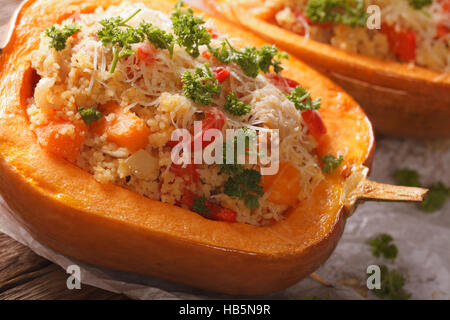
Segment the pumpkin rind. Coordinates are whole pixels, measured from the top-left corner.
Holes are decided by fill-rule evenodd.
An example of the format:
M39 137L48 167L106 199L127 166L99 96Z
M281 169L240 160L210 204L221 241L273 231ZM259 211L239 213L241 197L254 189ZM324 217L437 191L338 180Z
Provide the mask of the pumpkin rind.
M291 212L286 219L269 227L258 227L245 224L213 221L181 208L149 199L115 185L98 183L90 174L62 159L45 152L36 142L36 137L29 127L25 111L27 98L31 96L33 72L30 68L30 54L38 45L38 34L57 21L72 4L92 9L92 5L107 7L121 1L109 0L86 0L40 1L26 1L19 12L11 38L1 54L0 63L0 192L23 224L40 242L68 256L105 267L154 276L213 291L236 294L260 294L283 289L306 277L323 263L333 251L344 229L345 221L343 202L344 178L339 174L331 175L310 197ZM286 64L284 75L297 81L312 92L313 96L322 96L321 114L327 127L330 142L329 152L343 154L347 165L358 165L370 162L374 146L374 140L371 124L357 103L333 83L297 60L293 59ZM220 32L245 39L245 44L262 45L260 40L217 19L216 28ZM150 7L165 12L171 12L174 1L142 1Z

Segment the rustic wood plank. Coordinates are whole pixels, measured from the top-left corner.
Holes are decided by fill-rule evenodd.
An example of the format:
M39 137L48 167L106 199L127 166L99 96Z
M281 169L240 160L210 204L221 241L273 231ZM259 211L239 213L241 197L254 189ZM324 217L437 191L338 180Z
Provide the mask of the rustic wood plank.
M6 300L27 299L37 299L41 300L54 299L83 300L82 299L96 300L115 299L113 300L126 299L125 296L116 294L86 285L82 285L80 289L69 290L66 286L67 274L64 273L62 269L55 265L51 264L35 272L30 273L25 276L29 279L10 289L4 292L0 293L0 299Z
M0 233L0 300L25 299L126 299L126 296L113 293L86 285L82 285L80 290L69 290L66 285L68 276L62 268L37 255L28 248L17 242L5 235Z

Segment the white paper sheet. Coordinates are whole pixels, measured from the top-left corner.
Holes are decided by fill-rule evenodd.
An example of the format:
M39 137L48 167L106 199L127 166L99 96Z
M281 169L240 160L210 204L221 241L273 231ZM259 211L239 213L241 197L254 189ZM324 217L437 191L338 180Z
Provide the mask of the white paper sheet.
M372 202L361 205L347 223L345 232L337 248L331 258L316 272L335 287L328 288L308 278L283 291L253 298L276 299L300 299L310 296L315 296L326 299L372 299L376 298L365 288L366 268L372 264L386 264L402 273L407 279L405 289L412 293L412 299L450 299L450 200L444 208L434 213L428 214L421 211L413 204ZM0 197L0 230L20 242L30 247L33 251L66 269L70 265L76 264L80 266L82 283L87 284L118 293L123 293L132 298L141 299L176 299L243 298L206 292L153 278L109 270L76 261L47 248L36 241L18 224L4 202ZM371 178L378 182L393 183L392 174L395 169L406 167L417 170L421 176L422 183L427 185L440 180L450 186L450 143L424 144L415 141L383 138L378 140ZM381 232L390 233L394 238L400 254L393 264L371 256L370 248L366 243L368 239Z

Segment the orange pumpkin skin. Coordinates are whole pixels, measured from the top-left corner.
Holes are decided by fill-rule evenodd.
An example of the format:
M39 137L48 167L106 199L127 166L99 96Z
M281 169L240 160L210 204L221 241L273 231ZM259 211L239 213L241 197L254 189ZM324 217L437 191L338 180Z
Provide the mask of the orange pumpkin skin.
M149 199L115 185L98 183L93 176L70 163L42 150L29 126L25 111L27 98L31 97L34 73L30 68L30 54L37 46L38 34L61 17L70 5L91 8L93 4L104 7L120 2L111 0L57 0L51 1L27 1L19 11L12 36L0 58L0 192L14 211L16 216L38 241L68 256L104 267L154 276L208 290L233 294L260 294L284 289L307 276L321 265L331 254L343 232L346 218L343 203L344 175L337 173L320 185L311 197L292 210L286 219L271 226L259 227L238 223L230 223L208 220L195 213L174 206ZM374 146L374 137L370 123L358 104L337 86L296 59L286 63L285 76L298 81L323 101L321 112L330 139L329 152L335 154L339 152L345 156L345 165L369 164ZM243 44L262 45L262 41L217 19L216 30L246 40ZM149 7L170 13L173 1L144 1Z
M193 3L203 5L208 10L252 32L258 36L298 57L330 78L360 103L372 122L376 131L385 134L396 136L404 136L425 139L435 139L450 138L450 127L447 122L450 117L450 74L440 74L434 71L420 67L411 67L406 63L400 63L382 60L337 49L329 45L312 40L307 40L302 36L277 26L272 15L266 16L255 14L252 8L263 4L264 0L247 0L244 6L242 1L226 0L200 0Z

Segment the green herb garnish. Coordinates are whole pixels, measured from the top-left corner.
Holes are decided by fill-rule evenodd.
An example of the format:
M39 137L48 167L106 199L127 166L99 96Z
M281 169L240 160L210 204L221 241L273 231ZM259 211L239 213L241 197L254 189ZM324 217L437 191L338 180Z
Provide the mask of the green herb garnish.
M210 214L210 210L206 205L206 197L204 196L200 197L198 197L194 200L192 208L193 211L202 215L203 216L209 216Z
M450 195L450 189L443 182L438 182L433 184L429 187L429 191L422 202L419 204L419 208L423 211L428 212L432 212L438 210L443 207L447 199ZM419 174L415 171L407 168L397 169L393 175L399 184L407 186L415 187L419 187L421 186Z
M251 169L245 169L234 177L230 177L225 183L224 188L224 193L229 196L238 198L244 201L245 205L250 209L255 209L259 207L259 199L264 193L262 186L260 185L261 181L261 175L258 171Z
M337 158L334 156L330 154L329 154L325 156L321 158L321 159L324 164L323 168L322 166L322 171L326 173L331 174L335 171L334 170L338 168L341 164L344 159L342 155Z
M50 48L54 48L55 50L60 51L66 48L66 43L68 38L74 35L82 29L78 24L74 23L65 26L61 29L53 26L45 31L46 36L52 39L51 40L49 46Z
M126 24L129 21L141 11L141 9L139 9L126 19L120 17L116 17L101 20L100 23L103 27L97 34L98 38L102 41L104 47L111 45L113 53L113 60L111 64L109 72L114 73L117 64L120 59L133 55L134 51L130 45L143 42L145 38L145 33L139 28L135 29Z
M419 175L416 170L412 170L408 168L404 168L402 169L398 169L394 172L393 177L397 180L399 184L406 186L414 187L418 187L420 186Z
M226 103L225 101L224 109L229 113L235 116L242 116L250 112L251 108L251 105L243 102L239 100L235 92L233 90L226 98Z
M161 29L152 25L151 23L144 22L143 21L139 27L146 36L149 42L152 43L155 48L163 49L167 49L170 54L171 59L173 55L174 45L174 38L172 34L168 33Z
M97 121L98 120L102 117L102 113L93 107L86 109L82 107L79 107L78 110L83 120L88 127L93 121Z
M182 78L183 86L182 88L184 95L192 100L196 103L204 105L209 105L212 101L214 96L218 96L221 91L221 87L216 79L213 75L210 69L208 63L204 64L205 69L195 68L194 73L189 72L191 71L186 70Z
M177 43L185 48L186 52L196 59L200 55L199 46L209 44L211 40L211 35L202 25L206 23L202 18L194 16L193 9L189 7L185 10L183 1L179 1L175 6L174 11L171 17L174 33L177 37Z
M421 204L420 202L420 207L423 211L428 212L432 212L438 210L443 207L447 199L450 195L450 188L447 188L442 182L438 182L430 186L429 191Z
M364 27L368 18L363 0L310 0L307 4L305 10L306 15L312 22L321 24L336 23L342 23L353 27L357 26Z
M311 93L304 88L300 86L297 86L291 93L291 94L286 95L288 99L293 102L297 110L303 111L310 110L316 110L320 108L321 102L321 98L320 98L313 100L311 98Z
M381 289L374 289L373 291L375 295L382 299L403 300L408 300L411 296L411 294L407 292L403 289L405 282L405 278L395 270L390 271L386 266L382 265L380 266L381 272Z
M409 0L409 5L418 10L422 9L422 8L431 4L432 4L432 0Z
M259 49L252 47L245 47L239 50L233 47L228 40L224 40L219 48L208 48L214 57L222 63L234 63L240 66L240 67L247 76L254 78L261 72L266 73L270 72L271 65L276 73L282 72L281 59L288 59L288 55L283 52L279 52L276 46L264 45Z
M238 131L235 137L232 141L227 141L223 146L223 164L219 164L221 172L230 175L239 174L244 171L244 167L240 164L238 164L238 154L237 149L238 141L238 137L241 136L246 140L244 146L246 155L250 153L251 146L255 146L257 139L257 135L255 130L246 128L245 127ZM227 150L229 150L228 153L233 155L233 159L232 163L227 163Z
M386 259L396 260L394 259L396 258L398 253L398 249L395 244L392 244L393 240L392 236L383 233L377 236L370 240L369 244L372 248L372 252L375 257L379 257L382 256Z

